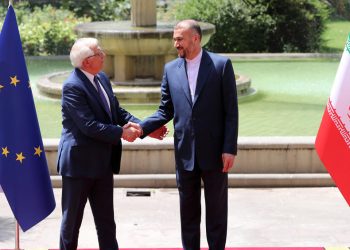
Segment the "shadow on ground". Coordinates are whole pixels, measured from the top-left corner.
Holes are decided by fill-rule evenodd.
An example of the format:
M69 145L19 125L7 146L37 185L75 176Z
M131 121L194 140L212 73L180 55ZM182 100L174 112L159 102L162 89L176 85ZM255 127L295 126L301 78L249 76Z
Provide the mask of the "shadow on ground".
M1 224L0 231L0 242L4 242L5 240L14 239L15 237L15 222L13 218L0 217L0 226Z

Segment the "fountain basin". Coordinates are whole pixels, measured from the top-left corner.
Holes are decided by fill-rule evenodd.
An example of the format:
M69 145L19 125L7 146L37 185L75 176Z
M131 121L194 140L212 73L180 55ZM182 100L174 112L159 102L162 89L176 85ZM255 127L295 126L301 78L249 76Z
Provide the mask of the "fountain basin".
M147 104L154 103L158 104L160 99L161 92L160 87L160 82L158 82L158 86L120 86L112 84L113 91L116 96L121 103L134 103ZM62 95L62 84L67 77L70 73L70 71L66 71L64 72L58 72L46 75L37 82L37 87L41 95L52 98L60 99ZM239 98L250 96L257 92L251 87L251 80L248 76L242 75L236 75L236 79L237 93Z

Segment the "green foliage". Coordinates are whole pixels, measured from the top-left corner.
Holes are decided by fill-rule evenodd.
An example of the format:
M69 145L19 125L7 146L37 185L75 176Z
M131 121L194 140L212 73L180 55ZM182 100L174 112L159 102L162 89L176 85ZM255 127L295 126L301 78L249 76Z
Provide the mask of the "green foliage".
M281 47L284 51L299 52L306 52L319 50L322 44L321 35L325 28L325 23L327 16L326 6L320 0L291 0L285 1L271 0L270 5L267 11L269 15L273 17L276 22L275 30L269 34L267 41L269 45L269 51L275 52L276 51L281 51Z
M42 54L53 55L68 54L71 46L76 38L73 29L79 23L90 21L84 18L76 18L73 13L67 10L53 8L49 5L42 8L35 7L34 11L29 15L23 16L19 27L22 39L24 52L28 55L44 55Z
M71 46L76 38L74 28L77 24L94 20L99 20L128 19L130 16L130 2L127 0L103 0L99 1L91 0L80 1L70 0L65 0L61 1L55 0L35 0L31 1L14 1L14 5L22 41L23 49L26 55L55 55L68 54ZM7 3L0 4L0 28L7 12ZM49 3L51 5L44 5Z
M322 41L320 37L324 29L325 21L328 15L327 7L323 2L316 0L249 0L242 1L238 0L187 0L175 6L175 16L177 20L192 18L201 21L212 23L216 26L216 33L207 45L208 49L218 52L305 52L316 51L321 47Z
M76 38L74 32L74 28L77 24L91 21L87 18L78 18L70 11L62 9L56 9L50 5L46 5L41 8L39 7L35 7L31 10L26 2L15 4L15 9L20 33L21 37L23 50L26 55L64 55L69 54L69 51ZM5 17L6 9L0 9L0 15Z
M130 5L129 1L121 0L102 0L98 1L94 0L86 0L82 1L70 0L62 0L62 7L70 10L77 14L76 15L80 17L85 16L91 18L92 21L115 20L118 19L127 19L130 15Z
M332 6L331 11L332 18L337 19L345 19L350 20L350 1L346 0L328 0L327 2Z

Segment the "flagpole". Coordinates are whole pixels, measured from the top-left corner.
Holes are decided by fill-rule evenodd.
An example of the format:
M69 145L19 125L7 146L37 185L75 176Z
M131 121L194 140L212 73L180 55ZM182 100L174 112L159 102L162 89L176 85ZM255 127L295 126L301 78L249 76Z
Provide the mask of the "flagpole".
M19 229L19 224L17 220L16 221L16 227L15 242L15 250L20 250L20 237L19 232L20 234Z
M17 220L14 221L16 221L15 225L16 223L15 236L15 250L20 250L20 235L19 224ZM13 0L9 0L9 7L13 5Z
M20 245L19 224L17 220L15 220L16 229L15 230L15 250L20 250ZM9 7L13 5L13 0L9 0L9 4L8 8Z

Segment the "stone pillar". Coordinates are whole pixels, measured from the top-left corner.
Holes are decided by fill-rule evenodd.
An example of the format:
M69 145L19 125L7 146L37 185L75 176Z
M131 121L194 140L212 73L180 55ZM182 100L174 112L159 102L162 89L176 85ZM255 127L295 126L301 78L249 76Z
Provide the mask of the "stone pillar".
M134 79L134 70L133 66L135 63L133 59L134 58L130 56L120 55L115 55L114 58L114 81L118 83L122 83Z
M145 27L156 26L156 0L131 0L131 20L132 26L137 27Z

